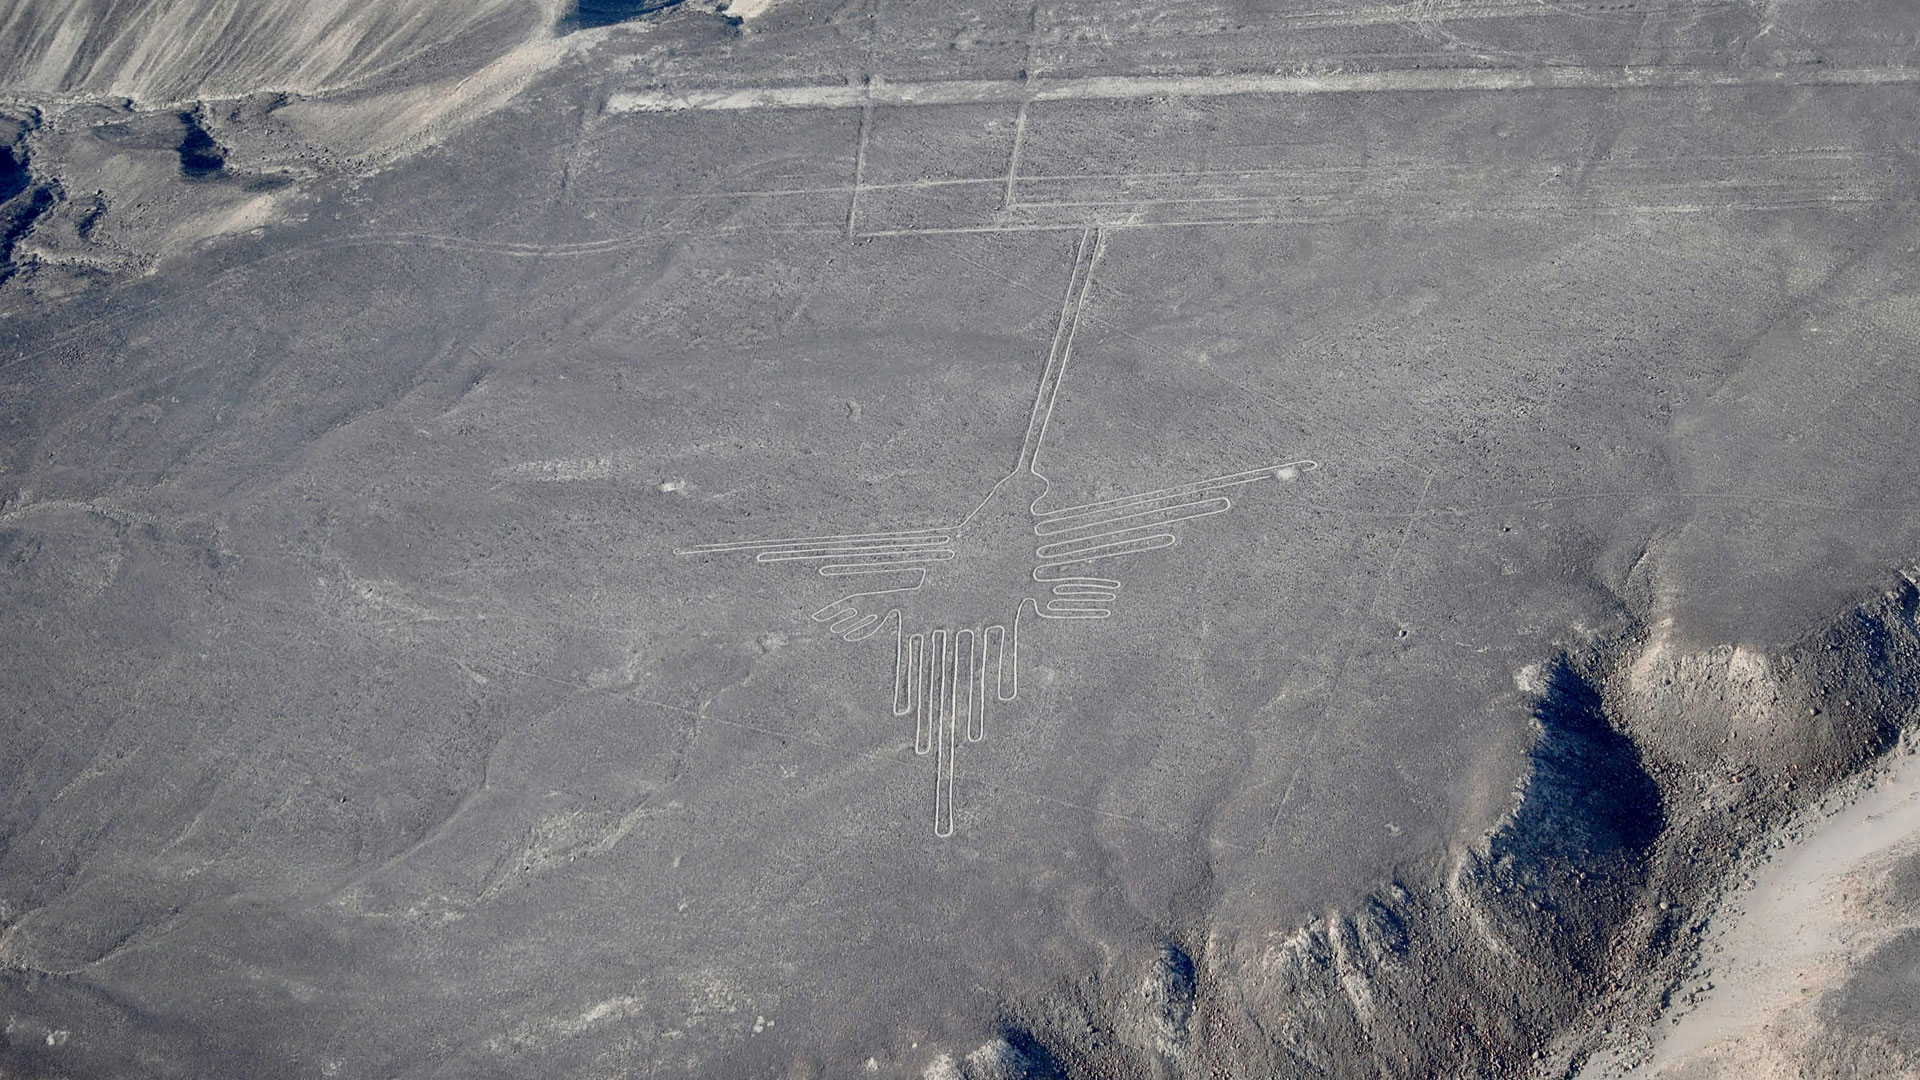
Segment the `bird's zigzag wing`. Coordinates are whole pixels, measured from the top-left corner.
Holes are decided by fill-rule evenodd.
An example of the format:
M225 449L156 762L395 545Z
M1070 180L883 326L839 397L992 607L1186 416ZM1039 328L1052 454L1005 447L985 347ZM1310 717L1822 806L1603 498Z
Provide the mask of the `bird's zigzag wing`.
M1051 596L1042 602L1029 598L1023 602L1021 613L1031 612L1041 618L1056 619L1103 619L1111 616L1111 604L1117 599L1122 583L1114 579L1075 575L1065 576L1046 576L1044 566L1034 570L1034 581L1051 586Z
M1039 512L1040 517L1051 520L1105 513L1113 509L1173 500L1181 497L1220 490L1268 479L1289 479L1300 474L1317 470L1318 463L1307 458L1206 479L1183 485L1053 510Z
M825 624L830 633L848 642L864 641L883 631L890 623L898 635L902 616L897 608L873 608L871 601L917 590L924 584L929 564L953 559L952 529L935 527L879 533L802 536L696 545L675 550L677 555L752 554L757 564L814 563L818 574L830 578L888 574L884 581L841 597L812 612L811 620Z
M697 545L676 549L675 555L692 556L715 554L752 553L755 563L766 564L793 562L819 563L818 572L825 577L890 572L921 567L930 562L949 560L953 557L951 530L936 527L892 532L791 537Z
M1093 619L1110 617L1120 581L1059 571L1106 559L1172 547L1179 541L1174 525L1226 512L1234 505L1222 491L1267 479L1289 478L1318 468L1318 463L1303 459L1142 493L1035 514L1034 534L1044 541L1036 547L1034 581L1051 585L1052 596L1034 610L1042 618Z

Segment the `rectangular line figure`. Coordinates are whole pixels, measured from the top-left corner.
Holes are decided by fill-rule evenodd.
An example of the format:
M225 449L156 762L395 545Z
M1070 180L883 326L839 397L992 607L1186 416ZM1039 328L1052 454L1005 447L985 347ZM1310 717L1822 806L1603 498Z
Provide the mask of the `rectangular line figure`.
M951 837L954 827L953 793L956 764L956 720L954 709L952 669L955 653L947 632L939 629L931 635L939 641L939 648L928 651L937 657L938 683L934 707L937 746L936 765L936 797L934 831L938 837Z
M956 710L963 721L967 742L979 742L984 736L984 702L979 694L982 670L978 632L971 628L958 630L955 635L955 666Z

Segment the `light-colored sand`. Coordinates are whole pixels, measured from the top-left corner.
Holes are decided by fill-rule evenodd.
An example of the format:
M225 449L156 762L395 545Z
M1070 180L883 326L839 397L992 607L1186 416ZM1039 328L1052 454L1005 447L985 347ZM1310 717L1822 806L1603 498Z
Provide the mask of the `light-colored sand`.
M299 101L281 110L281 118L314 143L328 147L335 154L377 164L433 144L453 130L504 105L579 44L563 38L540 38L513 48L476 71L458 78L410 87L349 102Z
M728 15L744 20L750 20L763 14L774 5L775 0L727 0L722 9Z
M1637 1080L1793 1076L1800 1050L1818 1029L1812 1011L1823 992L1840 987L1861 959L1907 926L1907 922L1869 902L1888 863L1920 849L1920 759L1912 736L1891 757L1887 768L1866 780L1829 817L1811 813L1791 840L1753 874L1751 883L1728 899L1705 946L1698 976L1675 997L1677 1011L1656 1033L1651 1056L1622 1073L1620 1057L1594 1061L1583 1077L1624 1076Z

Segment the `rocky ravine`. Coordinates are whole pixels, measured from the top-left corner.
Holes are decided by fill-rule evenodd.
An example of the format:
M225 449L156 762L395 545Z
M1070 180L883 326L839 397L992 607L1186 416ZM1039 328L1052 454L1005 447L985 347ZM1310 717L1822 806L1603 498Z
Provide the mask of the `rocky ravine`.
M1576 646L1525 678L1534 684L1539 735L1509 814L1433 882L1395 881L1355 907L1291 930L1229 932L1200 926L1176 928L1145 966L1063 984L1058 998L1009 1012L1005 1037L935 1068L969 1080L1065 1077L1596 1076L1599 1051L1613 1065L1640 1060L1696 961L1717 899L1783 823L1833 792L1897 745L1920 705L1920 589L1903 577L1895 588L1845 613L1791 647L1770 655L1727 645L1688 650L1664 621L1636 642ZM1827 1041L1808 1045L1794 1065L1805 1076L1865 1076ZM1915 1069L1880 1045L1879 1066Z

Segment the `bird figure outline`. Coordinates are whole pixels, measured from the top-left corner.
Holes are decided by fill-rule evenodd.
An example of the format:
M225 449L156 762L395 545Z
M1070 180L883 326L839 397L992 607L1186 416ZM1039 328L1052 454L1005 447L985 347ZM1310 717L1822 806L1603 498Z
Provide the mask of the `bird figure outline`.
M914 751L935 761L934 834L944 838L954 833L956 761L961 745L985 740L988 702L1011 703L1019 697L1021 628L1035 620L1087 622L1109 618L1123 586L1107 562L1174 546L1185 523L1226 512L1234 506L1229 491L1265 480L1291 480L1320 466L1304 458L1142 493L1071 506L1045 508L1051 485L1037 461L1105 241L1100 229L1082 233L1018 462L969 513L953 525L876 532L787 537L694 545L676 549L679 556L749 555L760 565L812 564L821 578L847 582L850 590L810 614L838 639L855 643L890 636L894 648L893 715L915 721Z

